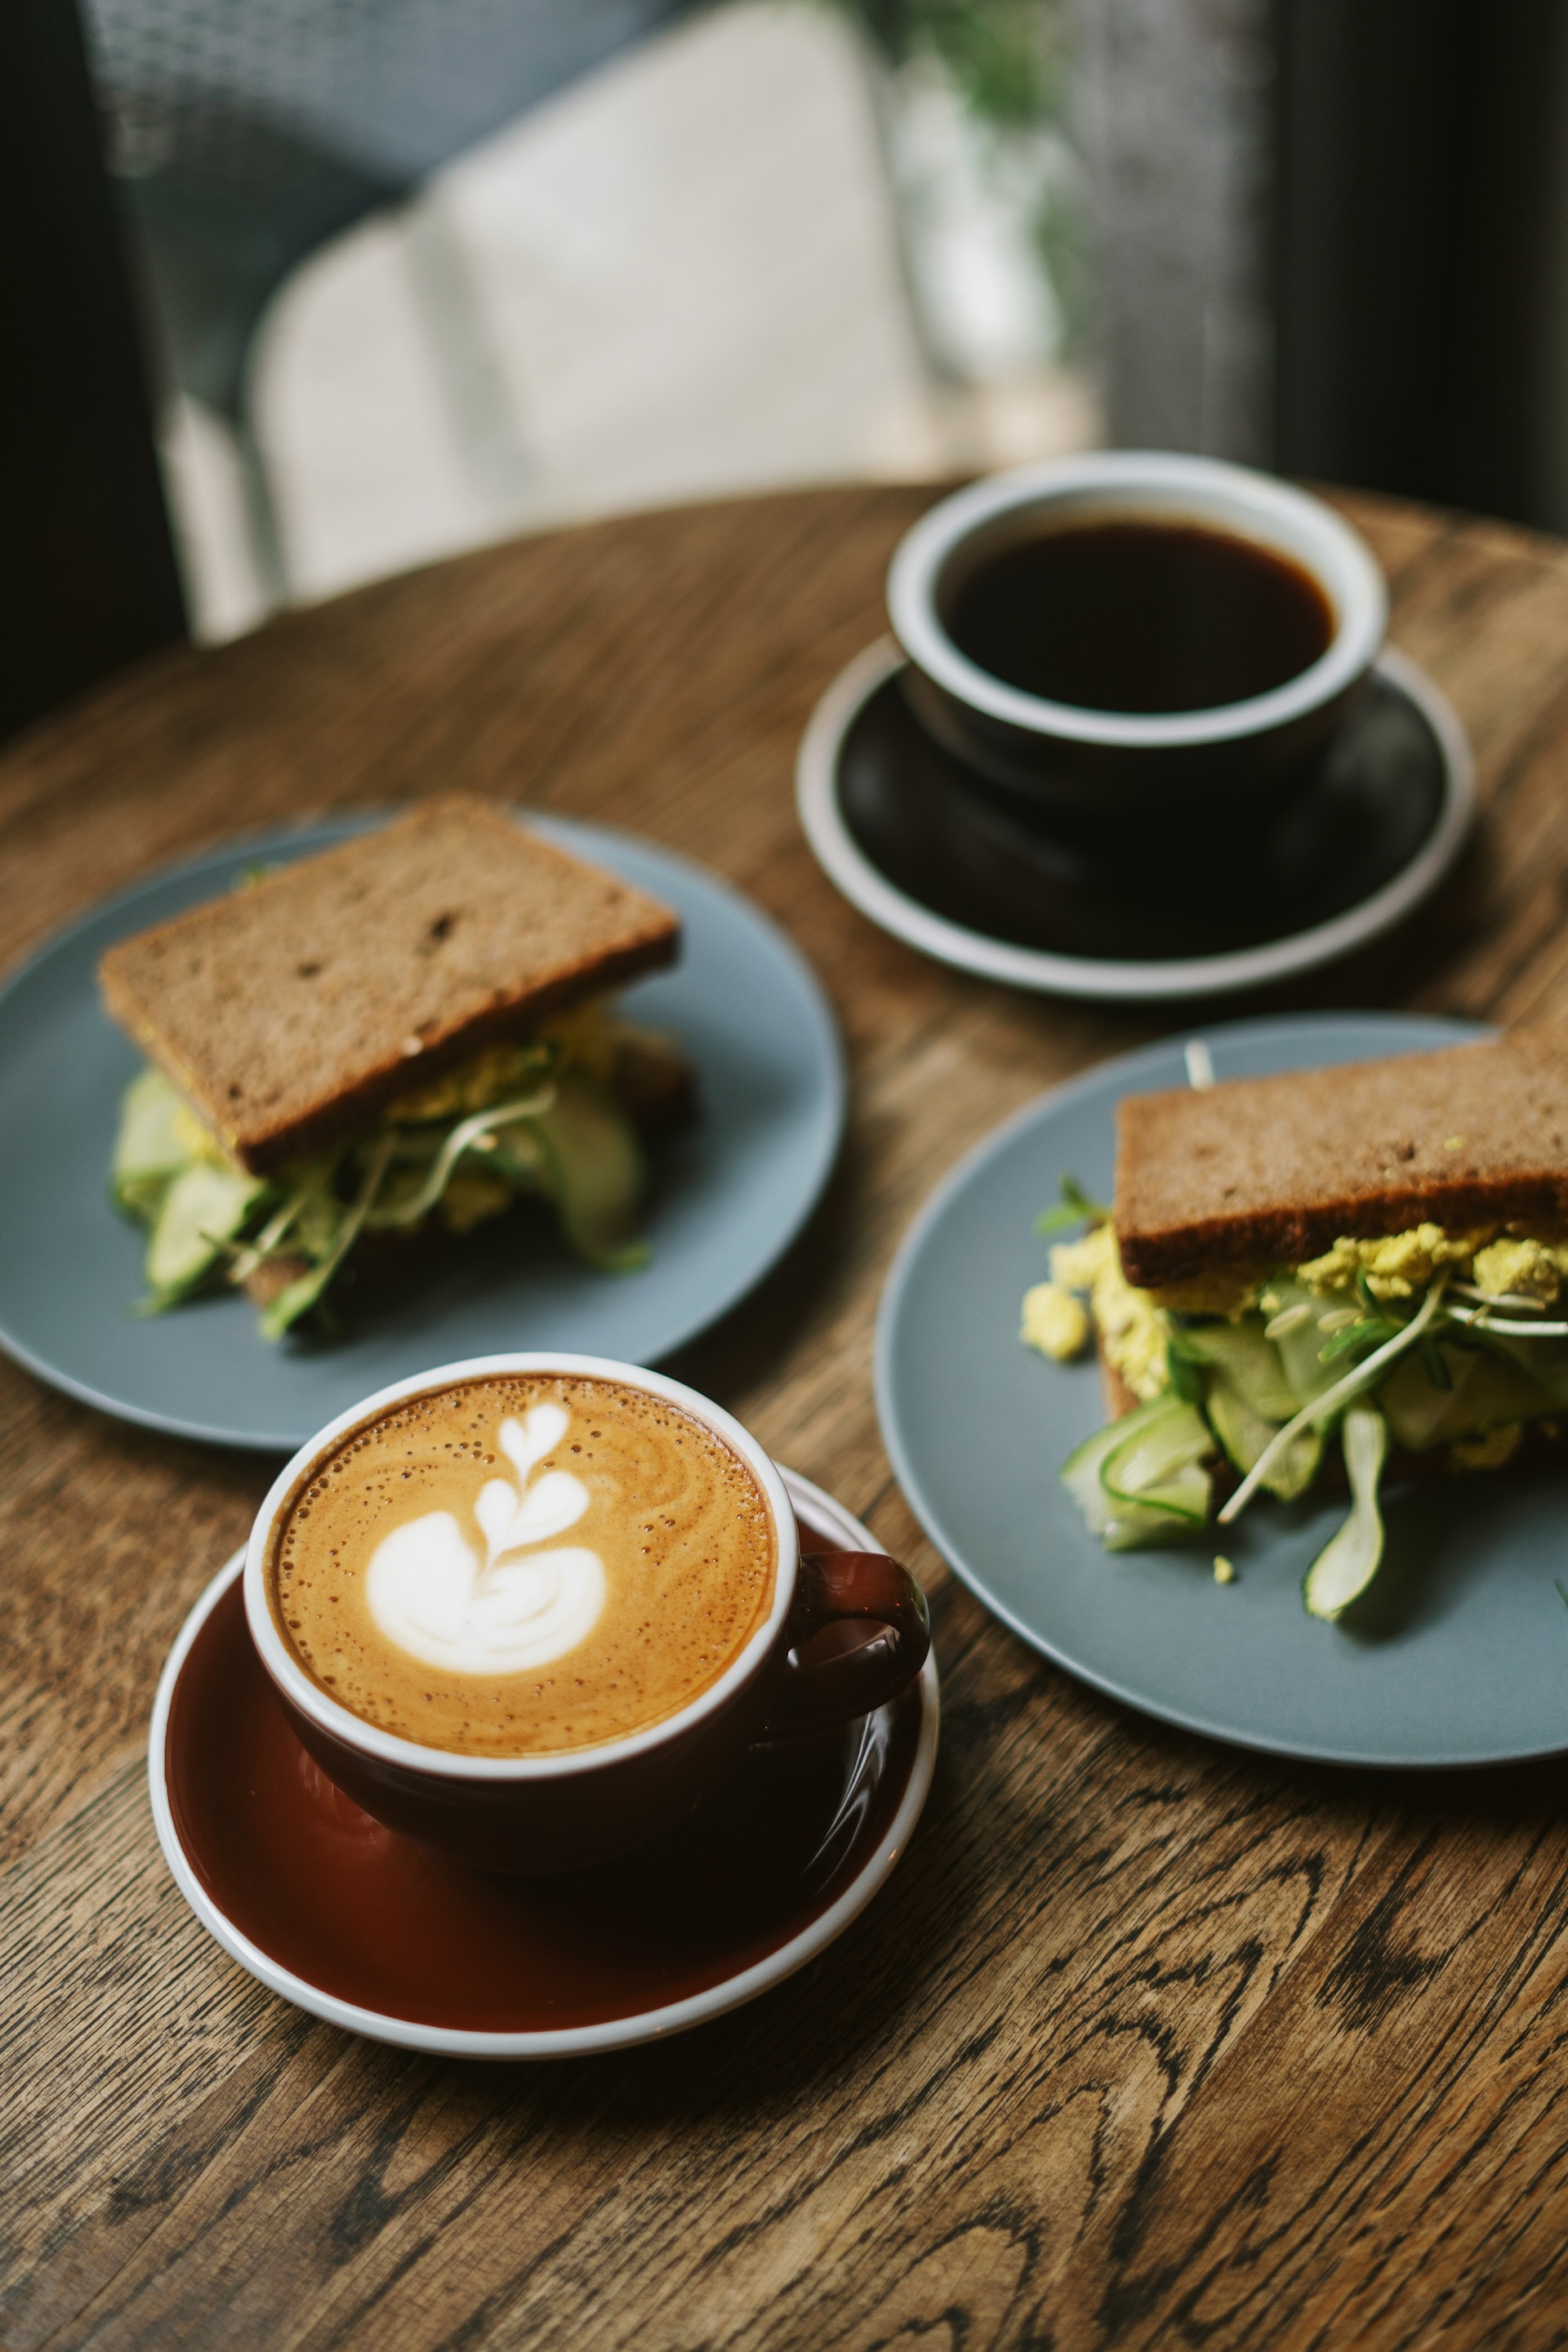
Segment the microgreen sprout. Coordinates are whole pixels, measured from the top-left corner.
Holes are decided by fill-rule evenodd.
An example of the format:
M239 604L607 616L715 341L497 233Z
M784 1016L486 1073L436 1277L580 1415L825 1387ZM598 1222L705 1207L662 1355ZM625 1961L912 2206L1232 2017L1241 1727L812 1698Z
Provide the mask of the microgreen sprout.
M1306 1406L1279 1431L1218 1515L1221 1525L1233 1522L1284 1454L1291 1441L1306 1429L1321 1426L1377 1381L1395 1358L1418 1343L1442 1306L1447 1279L1440 1276L1428 1291L1415 1315L1381 1347Z
M1044 1237L1068 1230L1080 1223L1102 1223L1110 1218L1111 1212L1110 1205L1093 1201L1085 1193L1076 1179L1069 1174L1062 1177L1060 1184L1061 1200L1058 1203L1042 1212L1036 1221L1036 1232Z

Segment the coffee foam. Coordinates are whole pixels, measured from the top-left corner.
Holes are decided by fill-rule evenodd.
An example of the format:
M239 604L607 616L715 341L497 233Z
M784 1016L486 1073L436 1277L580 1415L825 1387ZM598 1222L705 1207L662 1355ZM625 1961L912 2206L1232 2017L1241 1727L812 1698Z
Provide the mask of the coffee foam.
M562 1752L625 1736L674 1715L721 1675L770 1612L777 1571L770 1507L750 1467L707 1426L650 1392L585 1378L525 1376L470 1382L415 1399L350 1433L291 1495L275 1530L268 1581L275 1622L307 1673L332 1697L381 1729L457 1753L518 1756Z
M519 1484L494 1478L481 1486L472 1512L485 1543L479 1554L452 1511L441 1509L399 1524L377 1544L366 1572L365 1590L370 1613L393 1646L426 1664L468 1675L511 1674L552 1664L585 1639L602 1614L606 1589L603 1559L588 1548L529 1549L576 1524L591 1507L589 1489L571 1472L551 1469L530 1481L535 1465L566 1436L571 1418L561 1405L551 1402L530 1407L523 1422L509 1415L500 1423L499 1445L515 1466Z

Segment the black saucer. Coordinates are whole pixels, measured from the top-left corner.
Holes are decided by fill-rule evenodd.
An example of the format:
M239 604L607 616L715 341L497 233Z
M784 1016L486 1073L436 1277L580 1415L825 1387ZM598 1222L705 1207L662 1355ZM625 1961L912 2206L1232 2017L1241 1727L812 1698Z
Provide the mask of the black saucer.
M1023 984L1096 995L1178 994L1249 985L1321 962L1389 927L1433 887L1457 851L1471 810L1468 746L1451 712L1422 674L1402 656L1385 654L1315 776L1284 812L1244 837L1234 828L1202 841L1175 825L1160 840L1048 823L982 778L923 731L905 699L896 648L869 652L828 693L802 749L801 813L815 850L832 877L873 920L944 960Z

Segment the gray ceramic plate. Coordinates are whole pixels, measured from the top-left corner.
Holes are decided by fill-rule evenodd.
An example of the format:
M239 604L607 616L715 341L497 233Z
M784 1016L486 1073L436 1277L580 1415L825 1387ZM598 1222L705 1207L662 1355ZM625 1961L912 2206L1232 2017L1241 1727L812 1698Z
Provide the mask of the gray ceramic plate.
M584 1267L543 1224L525 1247L479 1235L437 1275L366 1311L339 1344L271 1346L258 1337L249 1303L234 1295L202 1301L152 1321L135 1318L143 1235L110 1208L105 1185L120 1093L139 1057L98 1004L95 962L110 942L229 887L237 873L261 859L301 856L374 822L346 820L248 841L141 884L50 943L0 994L0 1344L43 1379L118 1416L195 1439L288 1452L357 1399L424 1366L511 1348L563 1348L649 1364L667 1355L736 1304L784 1251L816 1202L836 1155L844 1117L843 1059L822 990L795 950L756 908L712 877L665 850L589 825L532 816L538 832L658 895L680 912L687 930L682 963L626 993L636 1017L679 1034L700 1071L705 1117L661 1158L648 1223L652 1263L636 1275L603 1276Z
M1110 1197L1114 1103L1125 1093L1185 1084L1182 1038L1107 1064L1042 1099L988 1139L943 1184L907 1235L887 1284L878 1337L878 1391L883 1434L900 1482L931 1540L986 1605L1028 1643L1097 1688L1169 1722L1258 1749L1340 1763L1430 1768L1519 1759L1568 1748L1568 1614L1553 1579L1568 1572L1568 1477L1554 1473L1480 1475L1414 1483L1386 1494L1386 1563L1354 1621L1330 1627L1304 1615L1300 1580L1346 1506L1257 1504L1223 1537L1191 1549L1108 1556L1089 1535L1056 1475L1062 1461L1103 1420L1095 1370L1053 1365L1017 1340L1021 1295L1048 1269L1033 1222L1070 1171L1094 1197ZM1327 1014L1203 1029L1221 1079L1422 1049L1480 1034L1465 1024L1392 1016ZM1236 1560L1240 1580L1222 1588L1211 1577L1215 1549Z

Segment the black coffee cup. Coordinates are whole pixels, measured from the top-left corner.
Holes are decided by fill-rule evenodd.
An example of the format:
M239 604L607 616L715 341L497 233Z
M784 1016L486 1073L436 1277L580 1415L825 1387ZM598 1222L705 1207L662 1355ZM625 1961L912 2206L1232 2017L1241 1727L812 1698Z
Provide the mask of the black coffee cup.
M936 505L908 534L894 555L887 590L892 626L910 661L903 690L921 727L993 795L1026 821L1115 827L1135 818L1147 838L1268 825L1314 776L1381 649L1386 621L1385 583L1365 542L1324 502L1269 476L1219 461L1167 453L1115 451L1028 466L979 482ZM1189 571L1192 596L1213 593L1205 583L1250 566L1257 597L1294 598L1298 623L1275 631L1275 676L1264 666L1257 689L1217 609L1195 680L1242 681L1227 698L1172 709L1148 708L1149 678L1134 683L1145 707L1108 707L1094 700L1111 667L1079 612L1037 651L1049 692L1016 662L1011 633L995 625L1006 608L1007 583L1047 540L1058 553L1069 535L1080 551L1090 538L1115 542L1119 562L1135 543L1191 541L1209 562ZM989 641L1005 648L989 667L976 653L975 611L991 611ZM1251 616L1244 593L1235 638L1248 636Z

